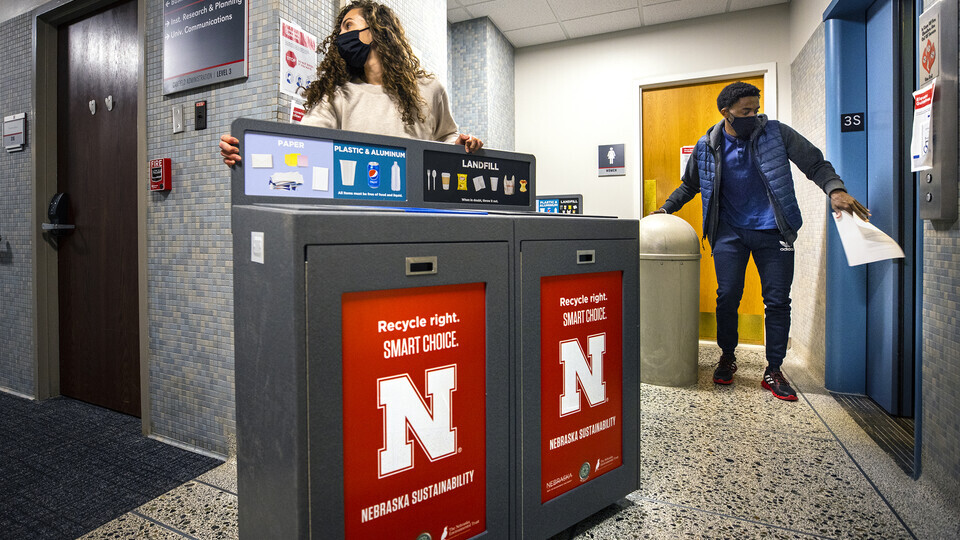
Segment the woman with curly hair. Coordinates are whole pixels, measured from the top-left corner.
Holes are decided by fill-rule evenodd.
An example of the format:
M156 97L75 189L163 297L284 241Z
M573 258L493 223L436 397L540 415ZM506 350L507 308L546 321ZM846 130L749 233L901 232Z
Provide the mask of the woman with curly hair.
M481 140L458 132L458 127L451 115L447 93L435 77L424 70L408 42L400 21L390 8L369 0L357 0L344 7L339 13L334 30L321 44L317 51L326 53L318 69L318 78L306 90L306 113L301 123L313 126L454 143L465 146L467 153L479 150L483 144ZM237 138L223 134L219 147L225 164L232 165L240 160Z

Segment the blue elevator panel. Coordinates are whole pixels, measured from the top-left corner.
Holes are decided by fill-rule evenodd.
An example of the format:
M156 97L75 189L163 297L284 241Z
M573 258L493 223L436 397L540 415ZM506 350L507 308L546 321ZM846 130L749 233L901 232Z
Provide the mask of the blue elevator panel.
M872 212L871 222L896 240L900 237L901 193L899 177L900 171L896 79L900 73L890 67L898 65L896 17L892 0L878 0L867 10L866 23L867 53L867 203ZM866 374L867 394L887 411L894 414L899 413L898 400L900 334L898 317L902 307L899 292L899 274L903 264L901 259L880 261L867 265L867 307Z

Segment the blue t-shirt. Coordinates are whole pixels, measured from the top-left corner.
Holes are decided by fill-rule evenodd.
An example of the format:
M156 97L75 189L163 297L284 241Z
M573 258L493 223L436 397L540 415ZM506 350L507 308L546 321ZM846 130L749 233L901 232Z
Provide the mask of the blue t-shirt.
M724 135L720 189L719 215L726 223L739 228L754 230L777 229L777 225L773 206L768 195L768 191L753 158L749 142L731 136L724 131Z

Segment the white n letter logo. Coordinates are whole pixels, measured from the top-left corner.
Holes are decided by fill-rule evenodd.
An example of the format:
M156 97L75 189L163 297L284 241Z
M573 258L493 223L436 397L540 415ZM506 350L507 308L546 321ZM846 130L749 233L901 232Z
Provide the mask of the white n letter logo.
M408 374L378 379L378 403L383 412L384 423L383 428L384 446L379 452L379 478L386 477L413 467L413 445L408 434L415 436L431 462L455 454L457 450L457 430L452 425L452 394L456 389L456 364L426 371L426 394L431 396L432 407L429 407L414 385Z
M588 336L588 347L591 364L589 366L578 339L564 341L560 343L560 361L563 366L563 392L560 397L560 416L564 416L581 411L581 405L579 386L585 391L588 403L591 407L606 402L605 385L603 374L603 355L605 351L605 333Z

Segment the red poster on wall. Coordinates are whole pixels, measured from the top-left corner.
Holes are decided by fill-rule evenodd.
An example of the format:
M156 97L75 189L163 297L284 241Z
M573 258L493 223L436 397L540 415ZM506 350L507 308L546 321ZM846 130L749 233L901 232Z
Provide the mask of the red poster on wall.
M541 501L546 502L620 466L622 459L622 271L542 277L541 285Z
M400 538L467 539L486 530L486 479L485 414L486 374L485 283L348 293L342 296L343 452L346 538L368 539Z

